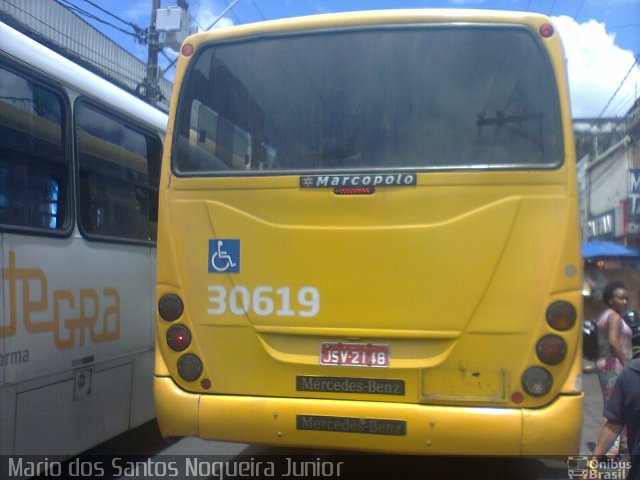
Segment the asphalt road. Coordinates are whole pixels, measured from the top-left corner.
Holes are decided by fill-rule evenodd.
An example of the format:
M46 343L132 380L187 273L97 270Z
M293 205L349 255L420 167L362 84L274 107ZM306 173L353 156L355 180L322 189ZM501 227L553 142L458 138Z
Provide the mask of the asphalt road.
M593 362L585 362L585 367L591 371L583 373L583 387L585 394L583 425L580 447L580 455L586 455L592 452L603 422L602 411L603 413L603 403L602 396L597 374L588 367L593 367Z

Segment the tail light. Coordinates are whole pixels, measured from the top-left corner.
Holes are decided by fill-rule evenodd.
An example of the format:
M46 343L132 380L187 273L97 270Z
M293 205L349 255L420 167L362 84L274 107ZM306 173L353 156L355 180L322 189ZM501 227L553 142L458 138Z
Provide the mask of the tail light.
M546 319L549 326L558 331L566 331L572 328L575 324L577 316L576 309L571 303L564 301L556 301L547 307L546 315Z
M181 299L178 295L172 294L167 294L160 299L158 303L158 310L160 317L166 321L171 322L176 320L180 318L184 311L184 305Z
M199 357L193 354L185 354L179 358L177 363L178 373L180 377L187 381L193 381L197 379L202 373L203 369L203 365Z
M564 339L557 335L546 335L538 341L536 348L536 352L539 359L544 363L550 365L556 365L563 361L566 356L567 350L567 345Z
M177 352L181 352L187 349L191 343L192 337L190 330L184 325L175 324L170 327L167 331L166 336L167 343L169 347L173 350Z
M530 395L536 397L541 397L548 393L552 387L553 381L551 374L545 369L541 367L535 366L527 369L523 375L521 381L523 389Z
M339 187L334 189L334 193L337 195L372 195L375 191L375 187Z

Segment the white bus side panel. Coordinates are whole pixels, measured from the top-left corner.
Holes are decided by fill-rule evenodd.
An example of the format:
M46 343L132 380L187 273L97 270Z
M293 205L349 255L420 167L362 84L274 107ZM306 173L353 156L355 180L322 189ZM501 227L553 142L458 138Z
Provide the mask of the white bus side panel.
M74 398L75 383L73 379L26 391L17 393L16 434L14 455L67 455L71 452L80 452L93 446L128 429L128 414L133 364L129 363L121 366L100 371L96 368L92 373L91 390L88 394L80 395ZM37 443L33 438L37 435Z
M153 417L153 406L151 401L153 348L153 284L155 251L149 247L86 241L78 236L62 239L18 235L4 233L2 249L2 292L4 317L0 326L5 327L2 340L3 386L0 397L15 402L15 416L4 425L15 423L15 445L8 450L6 444L1 453L30 454L66 454L80 451Z
M16 333L5 338L7 352L20 352L6 368L6 383L14 383L80 367L85 364L96 363L152 348L150 316L151 289L149 247L144 247L88 242L74 238L52 239L5 234L4 256L3 260L5 275L4 286L6 299L16 299L9 302L10 321L15 321Z

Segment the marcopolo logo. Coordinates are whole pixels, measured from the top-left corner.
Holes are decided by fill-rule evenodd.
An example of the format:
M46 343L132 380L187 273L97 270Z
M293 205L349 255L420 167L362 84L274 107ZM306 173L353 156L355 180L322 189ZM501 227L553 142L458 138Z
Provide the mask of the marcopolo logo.
M300 186L303 188L324 188L347 187L365 187L388 186L411 186L416 185L417 177L416 173L380 173L378 174L361 174L339 175L308 175L300 177Z

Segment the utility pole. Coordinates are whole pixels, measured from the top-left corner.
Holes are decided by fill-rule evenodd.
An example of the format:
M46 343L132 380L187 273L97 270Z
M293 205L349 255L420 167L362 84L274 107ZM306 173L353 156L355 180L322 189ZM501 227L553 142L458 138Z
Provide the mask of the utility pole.
M156 13L160 6L160 0L152 0L151 21L149 31L148 61L147 64L147 74L144 82L145 90L145 96L148 102L155 105L159 98L159 75L158 58L160 46L159 43L159 34L156 28Z

